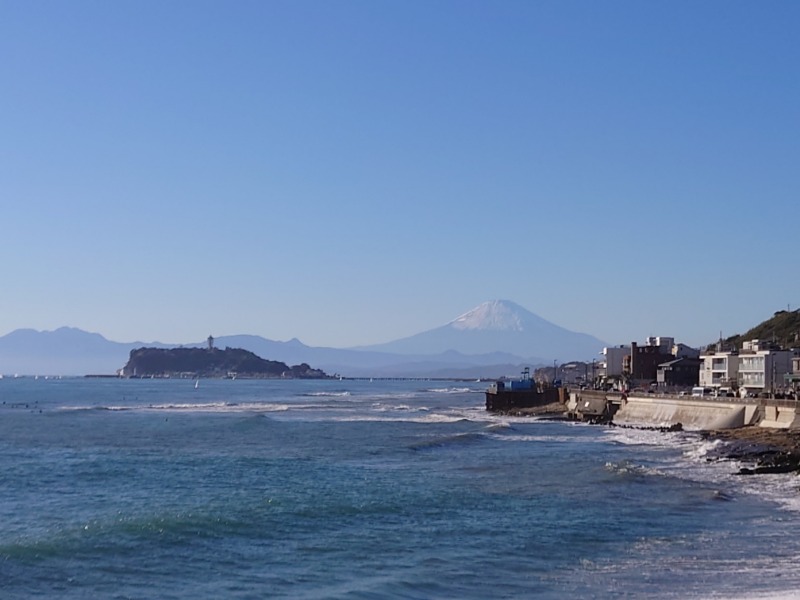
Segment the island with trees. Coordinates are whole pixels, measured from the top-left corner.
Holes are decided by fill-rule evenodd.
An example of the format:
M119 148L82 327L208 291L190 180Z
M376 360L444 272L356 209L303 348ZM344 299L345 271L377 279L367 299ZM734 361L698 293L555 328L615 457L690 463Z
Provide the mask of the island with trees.
M120 372L121 377L192 378L275 378L322 379L329 377L324 371L312 368L306 363L290 366L282 362L264 359L247 350L236 348L160 348L144 347L132 350L128 361Z

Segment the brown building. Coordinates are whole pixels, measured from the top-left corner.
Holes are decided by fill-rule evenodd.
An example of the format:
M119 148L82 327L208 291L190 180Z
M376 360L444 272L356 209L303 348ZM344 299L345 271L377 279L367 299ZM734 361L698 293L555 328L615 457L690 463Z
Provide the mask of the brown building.
M668 362L675 359L674 355L665 350L662 345L651 344L640 346L636 343L632 341L630 355L624 357L623 362L623 372L633 385L646 385L657 382L658 366L663 363Z

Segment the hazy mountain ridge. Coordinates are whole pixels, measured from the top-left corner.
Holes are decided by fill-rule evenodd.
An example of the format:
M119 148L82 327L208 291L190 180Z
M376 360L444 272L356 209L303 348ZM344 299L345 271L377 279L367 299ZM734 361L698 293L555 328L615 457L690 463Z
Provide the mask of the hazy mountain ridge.
M484 303L441 327L388 343L371 346L343 349L307 346L295 338L287 341L276 341L254 335L221 336L215 339L216 348L243 348L263 358L293 364L305 363L331 374L337 373L347 376L444 376L439 373L460 373L459 377L488 377L502 369L511 369L507 374L516 375L522 365L532 366L549 363L555 358L565 361L595 357L605 344L589 335L576 333L554 325L510 301L498 300ZM131 351L138 348L205 347L206 341L183 344L146 343L138 342L123 343L111 341L99 334L66 327L54 331L16 330L0 338L0 374L79 375L94 373L113 374L127 362Z
M113 374L127 363L131 351L141 348L204 347L206 342L175 344L131 342L127 343L111 341L99 334L66 327L54 331L16 330L0 338L0 373L8 375L58 375ZM276 341L253 335L220 336L215 341L216 346L247 349L261 357L293 364L305 363L330 373L339 373L351 376L396 376L421 375L439 369L458 369L467 370L487 365L526 362L521 357L499 352L472 356L450 351L437 355L422 355L418 356L307 346L298 340ZM464 376L473 376L471 371Z
M125 364L131 351L143 346L165 348L170 346L156 342L147 343L139 342L122 343L109 340L100 334L69 327L62 327L52 331L39 331L32 329L18 329L0 338L0 374L49 375L113 374Z

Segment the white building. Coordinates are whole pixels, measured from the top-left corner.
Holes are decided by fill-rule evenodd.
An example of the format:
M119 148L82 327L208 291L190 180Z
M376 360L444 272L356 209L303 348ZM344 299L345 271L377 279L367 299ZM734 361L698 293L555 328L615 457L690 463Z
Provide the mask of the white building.
M735 387L738 383L739 359L738 352L724 351L712 351L700 355L702 362L699 375L699 386L716 388L725 387Z
M605 377L620 377L623 372L623 363L625 356L629 355L631 351L630 346L621 345L613 347L605 347L602 352L604 359L604 373Z
M775 392L783 387L786 374L791 372L793 351L773 349L770 344L753 340L744 343L741 351L711 351L701 355L702 364L700 371L699 385L703 387L719 388L723 387L739 389L740 395L753 394L764 392Z
M771 344L765 344L757 340L743 343L743 348L740 354L739 375L738 380L741 394L765 392L774 392L783 388L786 373L791 373L793 352L789 350L772 349Z

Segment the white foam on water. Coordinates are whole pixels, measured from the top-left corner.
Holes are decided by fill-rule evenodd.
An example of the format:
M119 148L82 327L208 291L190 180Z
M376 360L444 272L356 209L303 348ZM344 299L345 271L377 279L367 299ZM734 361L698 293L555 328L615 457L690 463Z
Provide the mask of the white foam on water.
M75 410L92 410L125 411L130 412L134 411L197 412L237 413L244 412L276 412L299 408L318 408L314 405L302 405L271 403L235 403L216 402L212 403L180 403L135 405L77 406L62 407L58 410L70 411Z
M691 555L681 556L673 555L659 558L657 565L649 558L640 559L630 558L611 562L582 559L579 563L580 569L593 578L597 576L627 577L634 576L638 579L647 579L651 573L667 572L676 574L676 582L680 582L682 572L693 582L702 579L705 573L724 581L726 573L736 574L736 580L753 581L753 587L759 586L757 582L768 581L783 589L768 591L745 589L738 591L716 591L701 593L686 591L679 588L656 593L654 597L675 598L690 598L702 600L782 600L797 599L800 595L796 590L797 579L795 566L799 558L795 556L774 557L765 555L727 559L713 558L709 561L697 559ZM659 555L658 545L673 546L677 540L668 538L649 538L634 545L635 556L646 556L652 551ZM704 540L702 535L693 541L698 544L715 542L712 538Z
M419 416L404 415L388 416L383 416L364 414L340 416L335 416L328 419L332 421L343 422L397 422L420 423L452 423L466 420L461 416L438 413L432 413Z
M796 513L800 513L800 498L798 494L798 480L795 474L759 474L748 476L740 476L739 479L744 480L746 489L751 493L763 496L767 499L774 502L786 510ZM796 597L800 598L800 591Z
M381 412L404 411L404 412L413 411L427 412L431 409L426 406L411 406L407 404L402 404L394 405L379 403L373 403L371 406L375 412Z
M606 462L603 468L612 473L627 475L631 475L666 476L665 472L658 468L645 466L628 461L623 461L618 463L614 462Z
M181 403L140 406L136 409L148 411L194 412L217 412L222 413L257 412L280 412L292 409L299 409L305 406L300 405L277 403L232 403L218 402L216 403ZM308 408L315 408L315 405L307 405Z
M369 394L369 399L380 400L410 399L420 396L418 393L412 392L401 392L397 393L389 393L373 394Z
M74 411L91 411L95 410L118 411L128 411L140 408L136 406L133 407L129 406L104 406L76 405L74 406L64 406L56 407L55 410L67 412Z
M492 423L486 426L486 429L489 430L496 431L508 429L512 429L511 424L506 421L501 421L496 423Z
M570 436L566 436L514 434L505 434L491 433L487 436L495 440L509 442L554 443L559 443L570 444L575 443L576 439ZM594 440L589 439L585 440L581 440L581 443L592 443L600 440Z
M446 388L434 388L425 390L425 392L445 394L471 393L473 392L484 391L482 390L474 390L470 388L466 387L450 387Z
M691 446L682 453L686 458L697 461L706 459L711 455L713 456L725 443L721 440L718 439L714 440L703 440L695 446Z
M716 595L703 597L699 600L797 600L800 596L800 592L796 591L782 591L780 592L768 592L762 593L750 592L746 592L741 595Z
M647 429L640 429L616 427L609 427L603 430L607 438L617 443L625 445L636 445L661 446L670 445L679 433L674 432L665 432Z
M739 469L744 466L752 466L736 460L719 459L727 443L721 440L704 439L695 434L678 432L664 432L645 430L609 428L607 437L615 442L627 445L638 445L674 449L680 451L672 459L666 458L658 471L686 480L720 485L721 490L728 489L740 493L757 496L777 505L782 509L800 514L800 497L798 493L799 481L795 474L773 474L739 475ZM800 598L800 592L796 597Z
M469 420L480 423L506 423L514 425L519 424L525 424L530 425L535 423L538 426L546 426L550 425L563 426L567 425L572 426L581 426L581 424L573 423L568 423L562 420L552 418L552 416L545 415L539 416L532 415L528 416L518 416L502 414L496 414L488 412L481 407L454 407L454 410L459 410L463 414L468 416Z

